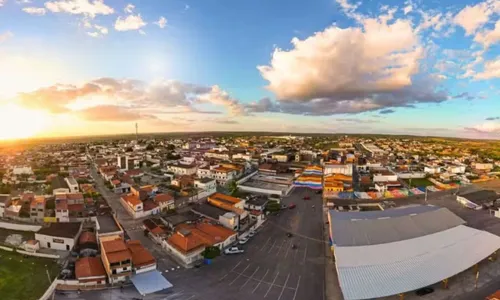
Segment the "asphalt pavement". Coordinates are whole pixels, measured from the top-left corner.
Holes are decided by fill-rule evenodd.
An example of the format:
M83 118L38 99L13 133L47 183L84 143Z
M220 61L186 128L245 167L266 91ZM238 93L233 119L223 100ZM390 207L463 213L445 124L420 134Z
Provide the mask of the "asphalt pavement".
M200 268L187 269L166 267L161 257L158 262L158 270L175 286L167 291L147 296L143 299L194 300L253 300L257 299L282 300L325 299L324 291L325 279L322 204L321 196L307 189L296 188L289 197L282 201L286 204L295 203L297 208L282 210L278 216L270 216L254 237L246 244L241 246L246 252L242 254L224 255L215 259L211 265L204 265ZM55 299L72 299L76 300L105 299L129 299L140 297L133 287L122 290L83 292L79 294L56 295ZM303 200L304 195L309 195L312 200ZM286 232L292 233L292 237L287 237ZM293 244L298 247L292 250Z

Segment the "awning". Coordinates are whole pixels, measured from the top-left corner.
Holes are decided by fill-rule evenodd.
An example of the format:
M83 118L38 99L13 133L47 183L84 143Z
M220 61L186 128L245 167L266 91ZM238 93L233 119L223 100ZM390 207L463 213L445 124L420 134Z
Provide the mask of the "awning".
M160 272L156 270L150 271L143 273L134 275L131 279L138 292L143 296L162 290L169 288L173 286L170 282L166 280Z

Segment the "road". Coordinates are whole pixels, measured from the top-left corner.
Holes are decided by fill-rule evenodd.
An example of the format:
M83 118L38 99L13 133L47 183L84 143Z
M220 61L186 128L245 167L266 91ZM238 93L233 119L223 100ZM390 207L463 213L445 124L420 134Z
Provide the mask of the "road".
M265 224L249 242L242 246L246 253L235 255L224 255L215 259L212 265L205 265L198 269L170 269L168 273L163 268L160 258L158 270L175 286L165 293L149 295L143 299L191 300L253 300L257 299L274 300L299 300L308 299L321 300L325 299L324 291L325 275L322 209L321 197L306 189L296 188L283 202L287 204L294 202L297 208L283 210L279 216L271 216ZM93 299L129 299L139 296L133 287L122 291L118 290L113 292L105 291L84 292L80 294L56 295L56 299L88 300ZM306 201L302 199L304 195L311 195L311 200ZM287 232L294 234L291 238L286 237ZM292 244L297 245L297 249L292 249Z

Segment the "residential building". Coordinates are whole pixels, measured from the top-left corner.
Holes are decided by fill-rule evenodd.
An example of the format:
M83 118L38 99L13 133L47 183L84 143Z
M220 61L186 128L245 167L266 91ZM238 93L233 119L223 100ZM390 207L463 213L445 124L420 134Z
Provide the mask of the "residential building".
M156 260L148 250L142 245L140 241L136 240L130 240L126 242L126 244L128 249L131 255L132 261L132 266L134 274L138 274L154 270L157 268Z
M227 247L237 240L237 233L234 231L221 226L203 222L201 223L186 225L188 224L182 224L176 227L175 233L171 236L163 244L166 249L185 265L188 266L192 265L202 259L202 253L207 246L219 247L221 249Z
M70 251L76 244L80 233L82 229L82 222L69 222L67 223L49 223L49 227L42 227L39 231L35 233L35 239L40 242L40 247L45 248L60 250Z
M135 218L139 218L143 216L144 214L144 209L143 202L139 199L138 195L132 193L130 194L121 196L120 200L121 204L125 207L129 214Z
M70 189L68 185L68 184L64 178L60 176L57 176L52 179L51 186L53 190L53 195L61 194L65 194L70 193Z
M43 220L43 219L45 215L45 208L46 200L44 196L37 196L30 204L30 218L33 220Z
M3 218L5 213L6 208L10 206L11 202L11 196L8 194L0 194L0 218Z
M236 170L224 167L219 167L214 169L212 174L212 178L215 179L218 184L224 185L230 181L235 179L237 171Z
M125 171L129 169L129 157L125 155L117 155L117 165L121 171Z
M194 164L189 164L185 165L185 164L176 163L176 164L167 165L167 170L170 172L172 172L176 175L192 175L196 174L197 170L197 166Z
M123 239L115 239L113 240L109 240L103 241L102 239L100 243L101 249L101 259L107 274L109 281L109 283L114 284L126 281L131 278L132 272L132 256L130 252Z
M290 155L286 154L288 153L279 152L278 153L274 153L271 155L272 159L278 162L288 162L290 158Z
M75 276L78 281L79 285L88 287L93 286L105 286L106 282L107 275L100 257L82 257L77 260L75 264Z
M66 196L66 194L58 194L57 196L56 194L55 205L55 214L57 222L69 222L69 215L68 202Z
M26 174L27 175L32 175L33 173L32 168L29 166L16 166L12 169L12 173L17 176L18 175Z
M249 225L250 221L248 212L244 208L245 204L245 200L238 198L219 193L211 194L207 199L207 203L211 205L227 211L235 213L238 217L238 230L242 230L246 229Z
M208 158L212 158L222 160L231 160L232 158L232 154L228 151L224 150L220 151L216 150L210 150L206 152L205 152L204 156Z
M331 174L341 174L349 176L352 176L353 170L353 165L351 164L343 164L336 162L326 162L324 166L324 174L325 176Z
M79 187L78 182L74 179L76 178L70 177L66 177L65 180L70 191L70 193L78 193L79 191Z
M111 237L115 237L124 238L124 233L123 229L119 223L114 215L104 214L106 215L100 215L95 218L96 228L96 237L99 242L104 239Z
M175 202L174 197L169 194L157 194L154 198L153 200L159 207L161 211L166 210L170 210L175 208Z
M194 180L194 187L198 189L199 191L198 196L197 194L197 199L201 199L207 197L212 194L216 192L217 184L216 185L216 180L208 178L199 178Z
M371 171L373 175L373 181L374 183L381 182L398 182L398 175L384 168L378 168L376 169L372 169Z

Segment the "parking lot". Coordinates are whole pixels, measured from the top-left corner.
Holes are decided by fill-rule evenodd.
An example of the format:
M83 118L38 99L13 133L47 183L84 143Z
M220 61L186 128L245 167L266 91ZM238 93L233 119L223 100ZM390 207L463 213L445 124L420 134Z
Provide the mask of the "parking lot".
M158 270L174 285L169 291L144 297L144 299L199 300L267 299L271 300L324 299L324 277L325 273L324 260L324 245L322 237L323 228L321 196L307 189L295 189L290 196L282 201L286 204L295 203L297 208L282 210L278 216L270 216L264 225L248 243L241 246L246 252L242 254L225 255L214 260L213 264L191 269L178 269L167 272L161 268L164 263L159 262ZM124 291L85 292L79 295L56 296L56 299L128 299L139 296L132 286ZM311 196L311 200L302 200L305 195ZM292 233L292 237L287 237L286 232ZM297 246L296 250L291 248L293 244Z

